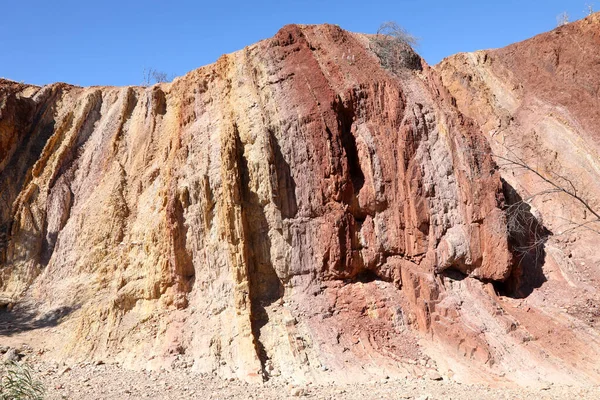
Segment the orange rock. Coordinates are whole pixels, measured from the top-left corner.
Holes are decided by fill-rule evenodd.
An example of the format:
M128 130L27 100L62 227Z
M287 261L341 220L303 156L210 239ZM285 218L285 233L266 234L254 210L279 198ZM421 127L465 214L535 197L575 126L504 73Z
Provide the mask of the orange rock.
M503 355L495 353L496 338L487 336L488 325L494 327L498 299L481 282L503 282L515 273L506 227L503 185L479 119L459 101L441 66L432 69L414 55L408 69L384 70L370 44L373 37L346 32L333 25L306 26L288 25L270 38L172 81L150 87L75 87L59 83L42 88L0 80L0 238L0 298L20 299L13 313L24 313L24 305L36 303L40 313L51 312L46 324L59 326L46 340L61 343L53 358L114 360L135 368L160 368L176 361L172 348L201 372L256 381L268 378L272 371L299 384L332 380L366 380L378 375L404 376L415 367L407 362L439 345L439 359L489 369ZM35 340L38 333L21 326L22 337ZM457 380L465 367L452 365ZM430 338L422 350L418 343L422 337Z

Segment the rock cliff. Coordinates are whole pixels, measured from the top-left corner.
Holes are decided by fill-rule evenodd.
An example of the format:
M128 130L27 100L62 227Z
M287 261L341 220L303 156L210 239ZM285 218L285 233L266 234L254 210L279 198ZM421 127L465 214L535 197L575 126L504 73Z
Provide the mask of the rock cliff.
M510 124L510 134L519 141L523 131L518 119L552 128L539 110L518 102L523 98L544 102L540 87L560 82L519 73L519 65L508 48L491 55L500 72L490 68L485 53L454 56L433 69L407 48L409 63L384 69L372 36L349 33L331 25L307 26L289 25L272 37L167 83L146 87L76 87L60 83L42 88L0 80L0 262L1 338L34 342L52 356L72 360L113 360L133 368L187 368L250 381L281 377L297 381L363 380L382 375L424 374L434 368L459 380L517 380L516 370L527 382L555 378L571 384L600 380L591 358L574 367L568 364L585 353L597 354L597 331L586 324L576 339L569 312L548 313L548 305L518 295L528 288L530 270L562 261L520 263L510 227L510 205L531 180L511 176L491 158L498 152L491 124ZM569 56L561 64L582 73L589 87L575 100L567 94L553 106L553 123L597 145L598 81L593 58L582 68ZM535 325L549 320L566 330L574 339L553 353L525 321ZM598 16L560 30L583 46L597 45ZM515 52L526 55L539 49L536 37ZM593 145L582 146L593 174ZM560 40L549 34L543 38L550 48ZM555 228L544 216L537 229ZM592 340L592 350L576 347L585 340ZM477 78L464 84L464 69ZM555 143L576 140L561 135ZM587 182L600 182L591 174Z
M508 207L509 235L514 261L511 277L502 285L496 286L500 293L518 299L517 307L511 311L519 326L532 336L519 357L510 356L516 366L531 365L531 370L544 370L555 381L584 378L597 382L599 370L595 361L600 350L598 332L600 273L600 258L597 249L600 238L600 160L600 13L502 49L457 55L444 60L435 68L463 114L475 120L488 140L502 175Z

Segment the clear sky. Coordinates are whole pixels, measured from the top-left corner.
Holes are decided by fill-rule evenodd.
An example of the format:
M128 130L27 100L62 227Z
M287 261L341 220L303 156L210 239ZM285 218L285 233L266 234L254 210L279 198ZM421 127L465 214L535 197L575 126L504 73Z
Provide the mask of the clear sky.
M456 52L504 46L554 28L557 14L567 11L573 20L583 18L587 3L593 4L593 0L420 0L291 0L287 1L261 0L162 1L144 0L0 0L0 77L42 85L58 81L81 85L129 85L142 83L144 67L151 67L172 75L182 75L191 70L213 62L222 54L234 51L275 34L279 28L288 23L331 23L356 32L374 33L383 21L394 20L422 40L417 50L431 65ZM600 1L596 0L596 8L600 10Z

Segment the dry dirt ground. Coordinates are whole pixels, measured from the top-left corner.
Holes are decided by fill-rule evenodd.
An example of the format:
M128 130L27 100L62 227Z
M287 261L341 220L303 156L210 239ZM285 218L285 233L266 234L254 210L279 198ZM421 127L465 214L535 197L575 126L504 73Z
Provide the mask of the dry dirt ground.
M74 366L37 364L37 376L47 385L47 399L285 399L292 398L329 399L460 399L596 399L600 398L600 387L579 388L559 387L552 386L539 390L531 391L519 388L492 388L479 385L463 385L450 381L434 381L427 379L390 380L386 379L366 384L336 385L319 386L315 385L292 386L284 382L271 381L261 385L252 385L237 381L226 381L215 377L203 376L187 370L153 371L135 371L125 370L115 365L104 365L79 364Z
M34 377L44 383L47 399L221 399L288 399L295 398L318 399L404 399L427 400L521 399L551 400L558 399L600 399L600 386L576 387L548 385L534 389L519 387L492 387L480 384L462 384L444 376L429 376L425 378L415 378L395 379L386 377L367 383L339 384L320 384L294 385L278 377L261 384L249 384L232 378L227 380L211 375L196 373L186 366L175 365L174 369L153 371L147 370L135 371L126 369L117 364L105 363L101 361L72 364L49 362L42 353L26 345L15 347L5 346L0 343L0 360L17 360L32 367Z

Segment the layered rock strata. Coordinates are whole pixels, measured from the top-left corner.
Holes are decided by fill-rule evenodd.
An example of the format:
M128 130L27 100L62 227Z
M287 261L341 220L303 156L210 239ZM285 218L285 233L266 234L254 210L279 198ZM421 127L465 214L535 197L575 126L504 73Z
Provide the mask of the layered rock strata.
M4 337L35 341L44 327L44 344L54 356L71 360L112 359L134 368L191 367L199 371L248 380L280 378L302 381L354 380L389 374L423 374L435 365L460 379L502 380L515 356L533 337L519 322L521 307L497 293L520 273L507 228L505 186L491 154L484 120L462 103L443 66L432 69L413 55L411 63L391 70L382 68L372 37L349 33L331 25L307 26L289 25L275 36L168 83L145 87L76 87L58 83L43 88L0 81L0 296L7 307L0 332ZM597 371L578 378L560 376L562 357L558 354L536 376L533 357L521 355L515 369L528 371L532 380L553 375L572 383L598 379Z
M525 366L537 380L540 371L547 368L546 379L557 381L585 378L597 382L599 372L595 360L600 351L597 320L599 315L596 304L600 303L600 258L597 249L600 238L600 161L600 14L594 14L584 19L502 49L455 55L448 58L435 67L444 84L448 88L461 112L476 121L487 138L500 169L505 188L510 220L517 221L509 235L514 261L511 277L502 285L497 285L504 305L509 305L518 326L530 335L519 358L511 356L516 369Z

